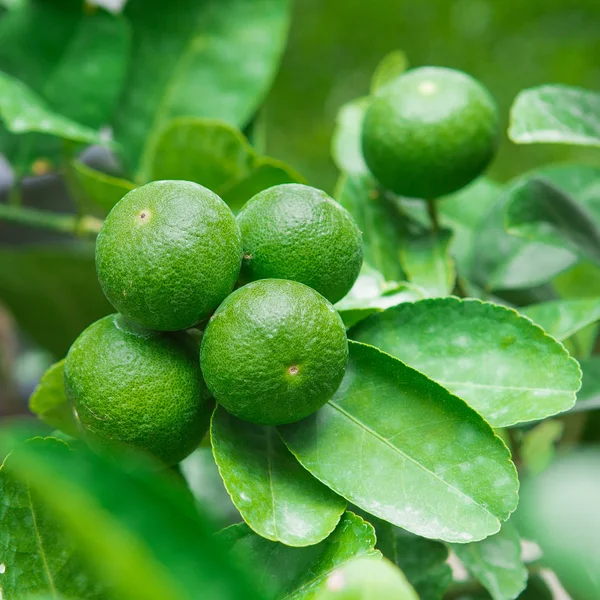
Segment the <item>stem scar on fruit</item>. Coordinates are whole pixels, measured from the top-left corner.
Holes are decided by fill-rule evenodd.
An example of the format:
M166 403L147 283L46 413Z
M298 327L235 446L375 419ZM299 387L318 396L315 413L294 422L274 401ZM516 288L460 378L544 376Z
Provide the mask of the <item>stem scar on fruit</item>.
M289 374L293 376L297 375L299 371L299 367L296 365L291 365L288 369Z

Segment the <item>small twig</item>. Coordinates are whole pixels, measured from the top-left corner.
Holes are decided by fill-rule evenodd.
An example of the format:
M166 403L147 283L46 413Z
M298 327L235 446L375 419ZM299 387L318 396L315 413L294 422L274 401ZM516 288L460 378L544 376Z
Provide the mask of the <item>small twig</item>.
M435 199L428 199L427 202L427 207L432 226L432 230L436 233L440 232L440 227L438 213L437 204Z
M0 204L0 220L27 226L42 228L64 233L68 233L80 236L95 236L99 232L102 225L102 221L94 217L87 215L82 216L57 213L19 206L15 206L7 204Z

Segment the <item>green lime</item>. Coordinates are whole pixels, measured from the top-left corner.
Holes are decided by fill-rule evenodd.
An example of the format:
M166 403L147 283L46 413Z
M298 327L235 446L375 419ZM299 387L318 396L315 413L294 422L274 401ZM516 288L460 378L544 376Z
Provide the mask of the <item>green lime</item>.
M232 290L239 275L242 254L241 235L233 213L217 195L200 185L183 181L157 181L143 186L126 194L113 208L104 223L96 241L96 266L99 280L104 293L116 309L128 318L149 329L168 331L188 328L208 317Z
M215 398L226 410L244 420L267 425L276 425L294 422L313 413L332 397L342 380L348 359L348 349L345 329L339 314L325 298L312 289L302 284L287 280L267 279L250 283L232 293L212 316L204 333L201 348L201 366L207 386Z
M331 572L326 579L324 588L317 596L316 600L418 600L418 596L401 570L387 560L374 557L361 557L352 560L342 567Z
M308 186L297 184L285 184L272 187L254 196L245 206L238 216L238 221L242 234L244 253L243 276L246 281L270 278L288 279L309 285L333 303L344 297L357 279L362 263L362 234L348 211L322 191Z
M364 157L370 170L383 186L400 195L428 199L434 199L462 188L482 173L493 157L496 149L499 130L498 112L496 102L486 88L470 76L462 72L445 68L426 67L408 71L380 89L367 110L363 126L362 141Z
M88 327L73 344L66 357L64 378L67 397L77 416L84 438L93 449L108 450L116 444L128 446L152 455L168 465L178 463L197 447L207 429L213 403L203 382L198 360L198 346L186 332L166 333L141 330L120 316L114 314L103 318Z

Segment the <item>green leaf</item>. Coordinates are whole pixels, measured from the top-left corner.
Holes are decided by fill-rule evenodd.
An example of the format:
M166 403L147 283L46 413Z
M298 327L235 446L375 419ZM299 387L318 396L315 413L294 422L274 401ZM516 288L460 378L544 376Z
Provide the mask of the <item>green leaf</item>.
M103 295L96 277L92 244L81 243L72 246L48 245L23 246L16 248L0 248L0 299L9 310L26 333L41 346L49 350L57 357L63 357L74 340L86 326L114 310Z
M564 422L553 419L549 419L542 422L526 433L523 437L521 444L521 458L526 469L531 473L535 474L541 472L551 464L556 452L555 445L560 439L563 433L564 427Z
M383 598L387 600L419 600L419 598L403 573L389 561L376 557L359 557L336 569L328 576L324 588L315 600L343 600L354 599Z
M370 515L365 518L374 525L377 537L377 547L383 554L387 558L396 564L405 574L407 578L418 594L420 600L441 600L452 581L452 571L448 563L448 547L443 543L417 536Z
M124 179L116 177L94 170L83 163L79 161L74 161L73 168L77 180L87 197L98 206L102 208L105 212L109 212L116 203L128 192L137 187L132 183Z
M78 437L78 428L72 411L67 401L63 380L64 372L64 359L52 365L45 373L29 399L29 410L35 414L44 422L53 428L61 431L73 437Z
M373 95L387 84L395 79L407 70L409 66L408 58L404 52L400 50L396 50L391 52L385 56L377 66L372 76L370 90Z
M577 402L570 412L575 412L593 410L600 408L600 356L592 356L592 357L581 359L580 363L583 375L581 388L577 395Z
M209 525L198 512L185 489L165 475L139 469L139 465L130 464L125 455L116 461L93 454L82 448L77 451L68 451L54 444L25 444L18 447L7 462L7 474L15 485L26 481L33 496L45 509L62 534L73 540L96 578L111 591L111 597L125 598L133 600L186 600L202 596L214 600L257 600L261 597L248 582L245 573L234 566L221 546L214 542ZM16 445L23 434L20 430L0 432L0 452ZM5 572L0 578L17 570L13 564L5 563ZM30 547L36 548L36 538L27 536ZM52 560L61 555L58 550L52 554ZM21 526L32 525L21 518ZM84 593L73 597L89 597Z
M558 85L543 85L520 92L511 109L509 136L512 141L519 144L546 143L571 144L600 147L600 94L580 88Z
M200 447L178 465L185 480L200 509L208 514L216 525L217 530L239 522L241 518L239 513L226 490L214 459L211 447Z
M335 529L346 506L346 502L304 470L281 441L275 428L250 424L237 419L222 408L217 407L211 420L211 441L216 462L229 494L247 524L262 537L296 547L313 545L323 540Z
M230 207L234 213L239 212L248 200L258 193L273 186L288 183L306 183L305 178L284 162L268 157L257 157L249 174L222 187L219 192L222 198Z
M386 282L382 275L367 265L363 265L357 281L347 295L335 305L348 329L368 316L389 307L404 302L412 302L427 297L426 291L413 284L406 282Z
M419 535L451 541L464 542L481 539L499 530L501 521L506 519L516 506L518 481L508 450L485 421L463 402L420 373L373 347L350 342L350 362L344 380L333 398L319 411L303 421L278 428L284 441L305 468L339 494L369 513Z
M240 127L245 126L264 97L274 75L286 38L290 13L290 0L222 0L218 2L198 2L194 0L181 0L172 4L166 12L161 0L130 0L125 11L133 26L133 47L132 66L126 88L114 122L116 139L123 145L125 157L137 181L148 181L155 148L164 126L174 117L191 116L219 119Z
M332 534L319 544L303 548L294 548L264 539L256 534L245 524L234 525L220 532L217 537L224 542L237 562L254 566L256 575L262 589L268 589L272 592L266 596L270 600L315 600L326 584L326 579L333 570L341 567L356 557L375 556L380 555L374 548L376 539L373 527L362 519L350 512L346 512Z
M464 545L456 544L452 545L453 550L466 568L489 592L493 600L514 600L525 588L527 584L528 572L521 558L521 540L515 527L510 521L502 526L500 532L481 541Z
M452 231L445 229L436 232L425 231L421 233L407 236L401 252L402 266L409 281L425 290L428 297L447 296L452 292L456 278L454 264L449 251L452 238Z
M561 342L587 326L600 320L600 298L584 298L572 300L556 300L528 306L519 310L520 313L530 318L550 335Z
M31 132L39 132L78 142L97 143L103 143L100 133L52 111L41 98L19 81L0 71L0 117L8 131L14 134L21 134Z
M0 547L2 551L2 569L0 575L0 589L5 600L15 600L30 594L46 592L54 597L59 593L75 598L98 599L103 595L98 584L86 572L82 566L80 553L73 541L66 536L43 503L24 479L11 477L10 467L18 458L19 449L12 453L0 468ZM53 438L36 438L26 443L44 451L51 451L59 457L68 455L70 451L65 443Z
M581 384L581 372L576 361L570 357L565 348L528 319L520 316L512 309L476 300L462 300L450 297L442 299L422 300L412 304L402 304L372 316L358 324L350 333L352 339L373 345L407 363L463 399L478 412L494 427L503 427L522 422L541 419L566 410L575 403L575 394Z
M522 180L511 187L507 208L505 225L508 233L534 241L569 250L600 265L600 231L591 214L578 202L548 182L538 178Z
M149 169L149 180L179 179L197 182L218 193L221 187L233 181L246 177L250 172L255 158L255 154L248 141L238 129L222 121L193 118L178 118L170 122L163 130L157 141Z
M405 279L401 265L400 256L401 242L405 235L406 225L405 218L400 215L397 207L392 200L380 192L375 181L369 174L349 174L342 177L338 183L335 197L352 215L363 234L364 262L381 273L387 281L401 281Z
M370 102L370 98L364 97L352 101L344 105L339 109L336 119L336 125L333 133L331 151L334 162L341 171L349 174L364 175L368 174L368 170L362 154L362 126L365 114Z

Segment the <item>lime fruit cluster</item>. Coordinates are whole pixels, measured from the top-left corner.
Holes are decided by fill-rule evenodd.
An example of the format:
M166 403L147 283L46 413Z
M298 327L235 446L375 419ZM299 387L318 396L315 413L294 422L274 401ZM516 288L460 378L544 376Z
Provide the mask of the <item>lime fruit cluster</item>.
M337 301L351 289L362 263L362 235L349 214L321 191L305 186L276 186L251 199L238 219L217 195L198 184L182 181L157 181L128 192L109 213L96 242L96 266L101 287L119 313L105 317L87 328L72 345L65 362L65 389L84 438L92 448L103 451L120 445L148 453L169 466L180 461L197 446L206 432L215 399L234 415L256 423L274 425L294 422L311 414L333 396L344 375L348 357L346 332L341 318L326 296ZM241 273L243 252L254 254L255 262L246 255L245 278L255 280L231 293ZM183 330L206 322L200 348L195 336Z
M369 170L384 187L399 195L432 200L462 188L482 173L493 157L496 149L499 131L499 120L496 102L486 88L467 74L453 69L433 67L423 67L406 72L381 88L376 94L365 114L362 133L363 154Z

